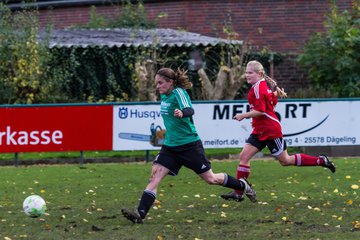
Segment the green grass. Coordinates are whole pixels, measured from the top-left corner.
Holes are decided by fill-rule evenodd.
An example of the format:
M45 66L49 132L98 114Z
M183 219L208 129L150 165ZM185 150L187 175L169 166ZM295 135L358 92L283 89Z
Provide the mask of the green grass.
M19 153L18 156L19 160L47 159L60 158L80 158L80 151L71 151L69 152L43 152L39 153L37 152ZM108 157L146 157L146 150L138 150L136 151L84 151L84 158ZM210 156L216 155L231 154L236 154L240 152L241 148L225 148L223 149L206 149L206 154ZM16 154L13 153L0 153L0 160L13 160ZM155 157L159 150L150 150L149 155Z
M69 152L27 152L18 154L18 159L23 161L30 160L55 159L80 158L80 151L71 151ZM83 158L95 158L99 157L104 158L109 158L136 157L145 159L146 155L146 150L138 150L136 151L83 151ZM206 155L210 158L214 156L234 154L239 154L241 148L217 148L213 149L205 149ZM0 160L9 160L13 161L15 157L15 153L0 153ZM150 157L152 158L158 154L158 150L150 150L149 153ZM289 153L297 152L301 149L292 147L294 148L288 148ZM263 150L263 154L271 154L267 148Z
M353 222L360 221L360 211L359 190L354 188L360 184L360 158L338 158L334 160L337 166L337 172L333 175L329 170L318 167L282 167L275 161L252 161L251 180L258 194L259 202L254 204L247 200L240 203L223 201L219 196L229 190L216 186L209 186L188 169L183 168L178 177L166 177L160 187L155 208L151 209L144 224L135 226L120 215L121 207L136 207L143 190L148 180L152 164L137 163L117 164L86 164L84 169L76 165L57 165L22 167L0 167L0 239L149 239L304 239L360 239L360 231L354 229ZM46 215L36 219L28 217L22 212L22 202L29 194L39 194L46 200L48 208ZM227 172L233 175L237 165L237 161L221 161L212 163L214 172Z

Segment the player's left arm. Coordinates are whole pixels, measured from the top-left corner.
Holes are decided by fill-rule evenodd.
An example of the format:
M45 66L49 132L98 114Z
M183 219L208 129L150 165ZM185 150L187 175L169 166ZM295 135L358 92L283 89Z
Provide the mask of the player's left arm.
M175 90L175 95L179 105L179 109L175 109L174 114L175 117L183 118L186 117L192 117L190 116L194 115L194 110L189 96L186 91L186 90L178 88L178 89Z
M190 107L186 107L188 108L183 108L182 110L178 109L175 109L174 114L175 117L183 118L185 117L189 117L193 115L194 115L194 109Z

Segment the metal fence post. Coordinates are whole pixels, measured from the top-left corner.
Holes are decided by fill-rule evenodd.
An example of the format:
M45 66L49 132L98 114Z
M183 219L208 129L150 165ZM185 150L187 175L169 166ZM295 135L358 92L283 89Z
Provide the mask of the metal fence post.
M148 163L150 158L150 150L146 150L146 163Z
M84 154L82 150L80 152L80 168L83 168L84 166L83 167L84 163Z
M19 163L18 154L16 151L14 158L14 163L15 167L18 167Z

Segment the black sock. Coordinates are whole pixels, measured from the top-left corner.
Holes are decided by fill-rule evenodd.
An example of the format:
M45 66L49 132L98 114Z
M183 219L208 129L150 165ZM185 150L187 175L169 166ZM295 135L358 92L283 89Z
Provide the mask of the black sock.
M239 180L225 173L224 174L224 181L223 186L225 186L225 187L237 190L244 190L245 188L245 184Z
M150 208L153 204L156 198L156 193L153 192L149 190L144 190L138 207L138 211L142 219L144 219L148 212Z

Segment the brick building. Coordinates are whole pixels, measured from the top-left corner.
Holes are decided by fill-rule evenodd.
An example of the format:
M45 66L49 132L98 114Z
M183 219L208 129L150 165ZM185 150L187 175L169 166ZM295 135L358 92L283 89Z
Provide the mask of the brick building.
M274 52L284 54L283 62L274 68L273 75L287 90L294 89L298 87L306 87L308 80L305 74L306 70L300 70L293 58L301 51L304 44L314 32L324 31L323 23L330 6L328 0L207 0L143 0L144 5L149 19L155 20L161 14L167 16L157 20L159 28L183 29L190 32L194 32L213 37L225 37L222 30L225 23L229 23L237 34L238 40L250 41L252 45L259 49L266 48ZM97 13L111 19L118 14L121 1L87 0L59 0L55 1L37 0L36 4L40 12L40 21L43 26L51 20L56 28L65 28L75 24L83 24L88 22L89 18L91 5L96 6ZM337 0L336 4L341 12L346 9L351 9L351 0ZM14 10L21 8L20 0L8 0L8 6Z

